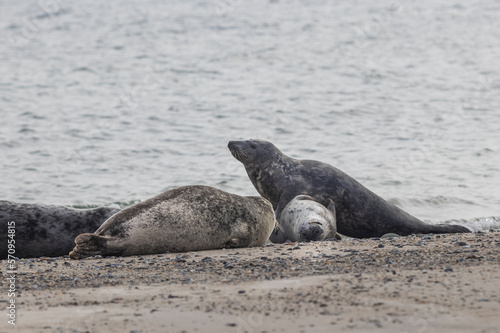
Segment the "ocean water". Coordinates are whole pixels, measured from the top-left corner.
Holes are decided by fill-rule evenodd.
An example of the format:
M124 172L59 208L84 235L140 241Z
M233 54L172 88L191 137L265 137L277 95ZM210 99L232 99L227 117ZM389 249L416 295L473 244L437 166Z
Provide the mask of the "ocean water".
M453 220L474 230L500 229L500 19L500 4L496 1L342 1L300 0L277 1L209 0L104 2L95 0L69 1L58 0L20 1L8 0L0 2L0 199L22 202L79 206L108 205L126 206L172 188L193 183L213 186L242 195L256 195L242 165L231 156L226 146L229 140L257 138L273 141L285 154L301 159L317 159L343 170L376 193L414 215L431 223Z

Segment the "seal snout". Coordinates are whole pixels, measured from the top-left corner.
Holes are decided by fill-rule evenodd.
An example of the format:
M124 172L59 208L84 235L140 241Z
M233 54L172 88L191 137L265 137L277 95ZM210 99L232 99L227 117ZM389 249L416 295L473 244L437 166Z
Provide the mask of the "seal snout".
M310 241L323 240L324 230L321 224L317 222L309 222L305 227L300 229L299 232L299 240L308 242Z
M242 162L243 161L247 159L247 155L243 152L243 150L241 146L241 142L237 141L229 141L228 146L229 149L232 155L238 160Z

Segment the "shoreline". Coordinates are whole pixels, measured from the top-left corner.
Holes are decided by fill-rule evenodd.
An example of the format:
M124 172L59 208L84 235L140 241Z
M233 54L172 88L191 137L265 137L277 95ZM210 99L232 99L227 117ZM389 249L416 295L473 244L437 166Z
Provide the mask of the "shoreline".
M390 332L458 331L499 332L500 290L500 232L470 234L416 235L384 239L354 239L306 243L273 244L260 247L125 257L73 260L64 257L19 259L17 276L17 318L15 328L7 324L7 317L0 326L16 332L99 332L103 327L110 332L248 332L323 331L337 329L359 332L368 330ZM1 280L7 280L3 270ZM7 265L6 259L2 261L3 268Z

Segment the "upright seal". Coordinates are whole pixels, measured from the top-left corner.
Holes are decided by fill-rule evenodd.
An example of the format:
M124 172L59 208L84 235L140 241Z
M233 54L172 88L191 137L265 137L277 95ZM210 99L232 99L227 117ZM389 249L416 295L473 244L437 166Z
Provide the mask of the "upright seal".
M74 245L74 238L78 235L82 233L95 231L104 221L120 210L119 209L110 207L101 207L90 209L74 209L69 207L49 205L42 205L18 203L6 201L0 201L0 225L5 231L7 235L7 226L9 222L14 222L15 256L20 258L48 256L49 257L67 255ZM0 259L5 259L7 256L7 246L0 246Z
M276 225L272 206L268 201L260 197L244 197L232 194L208 186L186 186L168 191L125 209L110 218L93 234L81 234L75 240L76 245L69 258L78 259L96 255L110 255L123 256L172 252L181 252L225 248L258 246L265 243Z
M400 235L407 235L415 233L458 233L471 232L467 228L456 225L431 225L425 223L386 201L366 188L354 179L338 169L325 163L311 160L298 160L287 156L270 142L258 140L249 140L245 141L230 141L228 147L235 158L243 163L250 179L258 192L272 203L278 221L283 210L292 199L301 194L309 195L327 208L331 200L335 203L337 228L338 233L348 236L360 238L379 237L387 233L396 233Z

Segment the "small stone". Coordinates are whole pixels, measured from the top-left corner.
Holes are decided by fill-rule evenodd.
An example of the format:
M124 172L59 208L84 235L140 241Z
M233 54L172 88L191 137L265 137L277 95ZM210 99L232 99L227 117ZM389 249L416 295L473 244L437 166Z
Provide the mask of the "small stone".
M238 325L235 323L227 323L226 326L232 327L236 327Z
M450 267L446 267L444 270L444 272L453 272L453 269Z
M386 247L382 244L378 244L378 248L383 248Z
M238 294L243 294L247 291L243 290L240 290L239 289Z
M186 259L179 255L177 255L175 259L176 262L186 262Z
M465 242L458 242L458 245L461 246L465 246L468 244Z

